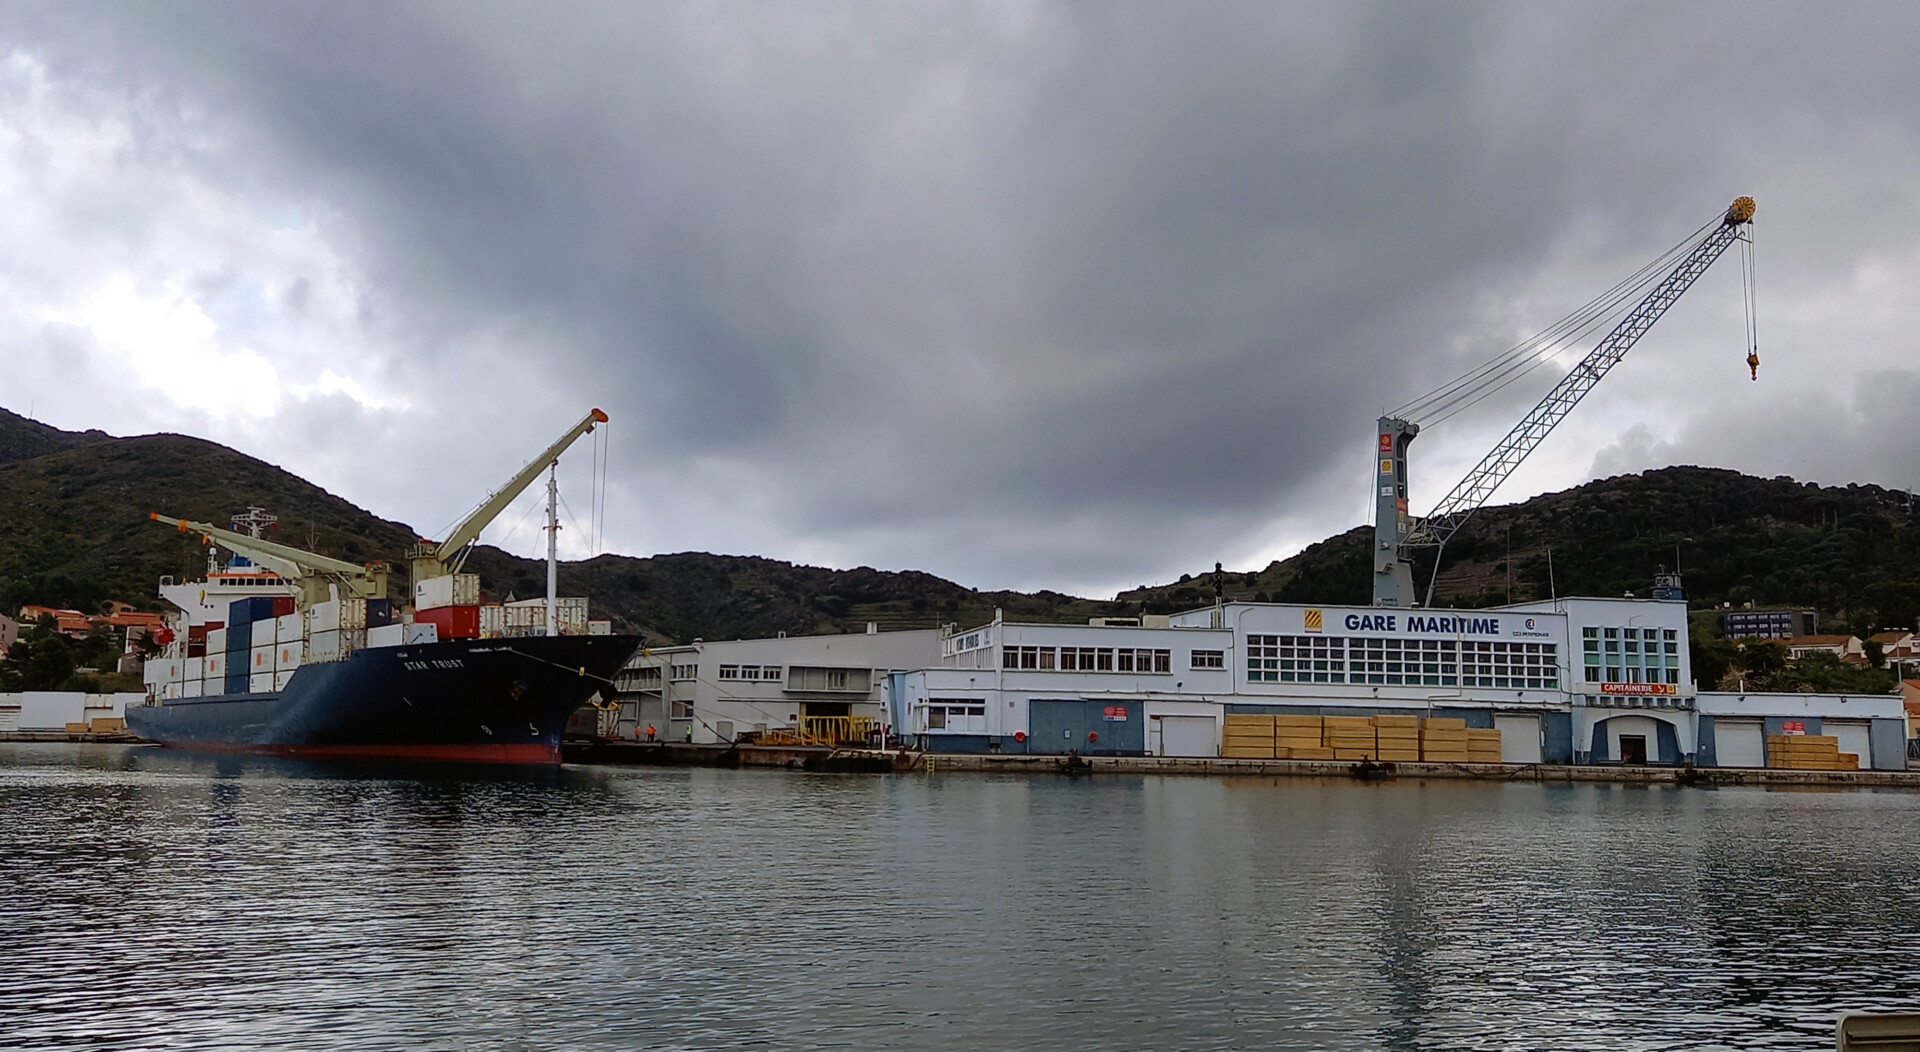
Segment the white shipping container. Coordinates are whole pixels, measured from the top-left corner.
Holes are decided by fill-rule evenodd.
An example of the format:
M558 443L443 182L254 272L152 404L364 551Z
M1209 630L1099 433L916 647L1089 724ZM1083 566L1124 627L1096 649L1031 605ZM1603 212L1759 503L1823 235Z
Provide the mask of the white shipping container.
M435 643L438 641L438 627L433 622L411 623L400 626L403 630L403 640L406 645L411 645Z
M587 635L605 636L612 634L612 624L610 620L589 620L587 624Z
M305 627L303 614L296 612L276 619L276 641L282 643L299 640L304 638Z
M305 657L305 643L301 641L281 643L277 648L275 664L276 671L290 671L300 665Z
M305 660L309 663L337 661L340 657L340 632L336 630L313 633L307 643L307 652Z
M340 604L338 600L329 600L313 605L308 612L308 620L309 636L322 632L337 630L339 626Z
M266 646L256 647L252 650L248 669L249 675L257 675L263 672L272 672L275 664L275 648L278 644L271 644Z
M504 608L496 603L479 607L479 619L480 637L485 638L498 638L505 634L506 621Z
M272 619L255 622L251 625L249 648L256 649L265 646L270 646L278 642L277 629L277 620Z
M371 648L391 647L403 645L406 641L404 634L408 626L401 624L394 624L366 629L366 647Z
M478 605L480 592L479 577L475 574L452 574L426 578L415 582L413 606L418 609L432 609L456 605Z
M546 620L546 601L542 598L505 604L506 627L544 627ZM583 597L557 597L555 605L555 620L559 626L583 628L588 618L588 601Z
M295 669L285 669L277 671L274 675L274 690L278 691L284 690L294 674Z
M143 669L143 681L150 690L170 682L177 682L182 679L183 658L156 658L146 662Z
M249 683L248 687L249 693L267 693L274 690L274 684L275 672L269 671L253 673L249 678Z
M215 651L210 649L208 655L204 658L203 673L203 678L209 680L218 680L223 678L225 674L225 651ZM216 689L213 693L219 693Z
M343 597L338 600L338 627L343 630L365 629L366 625L366 599L362 597Z
M216 653L225 653L227 641L227 628L222 628L210 630L207 635L207 651L209 658Z
M184 658L183 665L182 679L188 681L201 680L205 674L204 669L205 657Z
M204 696L204 679L187 679L182 685L181 696L187 698L196 698Z
M342 629L340 635L340 645L341 657L345 658L356 650L365 649L368 645L368 630L363 627L356 629Z

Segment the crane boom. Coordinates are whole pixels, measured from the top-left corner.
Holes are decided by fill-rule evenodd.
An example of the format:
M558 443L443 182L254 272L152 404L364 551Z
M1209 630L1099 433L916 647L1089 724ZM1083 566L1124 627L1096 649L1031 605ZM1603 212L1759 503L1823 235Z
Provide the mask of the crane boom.
M250 559L294 583L308 604L326 599L325 583L331 579L345 586L345 594L371 598L386 597L386 570L383 563L364 566L335 559L209 524L149 512L150 520L174 526L182 532L199 532L203 537Z
M1411 606L1412 586L1408 549L1421 546L1442 547L1451 537L1683 293L1732 245L1752 218L1756 207L1752 197L1737 197L1718 224L1485 456L1417 526L1408 523L1405 448L1419 431L1418 424L1389 416L1379 420L1379 449L1382 480L1377 503L1374 602L1381 606ZM1389 522L1394 523L1394 537L1383 537ZM1426 601L1433 597L1430 583Z
M581 436L592 431L597 424L608 422L609 416L595 407L580 421L534 458L504 485L493 493L439 542L424 541L416 545L410 553L415 584L429 577L443 576L453 572L447 561L479 536L480 532L515 500L539 474Z

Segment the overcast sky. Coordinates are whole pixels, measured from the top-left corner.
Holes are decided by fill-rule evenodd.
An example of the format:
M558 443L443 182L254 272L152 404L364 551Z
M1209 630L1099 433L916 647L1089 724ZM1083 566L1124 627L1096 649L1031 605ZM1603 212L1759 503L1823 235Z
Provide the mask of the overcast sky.
M1367 519L1374 419L1550 324L1678 242L1741 194L1754 195L1761 380L1748 380L1739 259L1724 256L1494 498L1500 504L1616 473L1686 462L1835 483L1920 484L1920 295L1920 22L1910 4L820 3L14 3L0 19L0 405L67 429L183 432L234 446L429 534L447 526L593 405L608 411L604 550L638 555L696 550L932 572L978 588L1050 588L1097 597L1212 565L1252 569ZM1413 510L1435 503L1552 382L1548 370L1427 432L1413 448ZM562 464L570 554L589 550L594 446L583 440ZM525 555L545 550L528 497L483 536Z

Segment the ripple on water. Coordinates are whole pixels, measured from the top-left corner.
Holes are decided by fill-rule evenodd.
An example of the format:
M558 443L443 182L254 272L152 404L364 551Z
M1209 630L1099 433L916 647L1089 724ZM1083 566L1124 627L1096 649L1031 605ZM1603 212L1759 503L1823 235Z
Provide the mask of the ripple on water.
M0 1046L44 1048L1072 1048L1595 1049L1828 1047L1837 1011L1920 1007L1919 827L1911 794L1122 777L845 777L674 769L517 771L355 767L205 758L147 749L0 745Z

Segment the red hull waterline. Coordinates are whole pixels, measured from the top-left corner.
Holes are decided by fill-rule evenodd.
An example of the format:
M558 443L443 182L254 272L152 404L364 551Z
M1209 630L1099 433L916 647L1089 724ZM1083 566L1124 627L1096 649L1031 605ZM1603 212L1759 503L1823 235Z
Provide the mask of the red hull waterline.
M202 742L188 743L161 743L167 747L197 752L212 752L292 758L435 761L449 762L554 765L563 761L559 747L540 744L495 745L368 744L350 745L266 745Z

